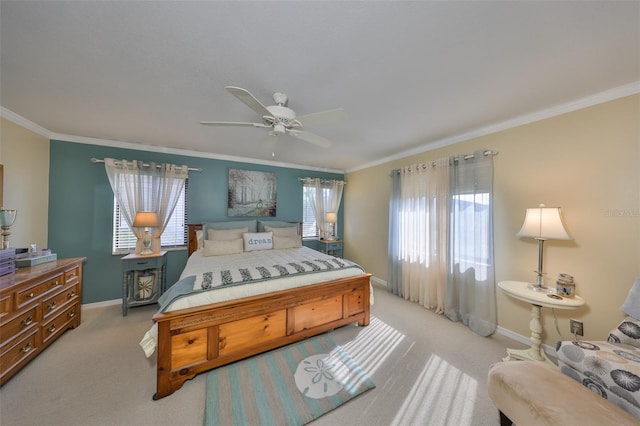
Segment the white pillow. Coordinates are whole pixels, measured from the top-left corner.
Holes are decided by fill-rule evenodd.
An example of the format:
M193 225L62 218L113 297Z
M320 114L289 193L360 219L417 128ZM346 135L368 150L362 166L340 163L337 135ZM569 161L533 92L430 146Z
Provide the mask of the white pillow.
M197 250L199 250L203 248L204 246L204 232L201 230L197 230L196 232Z
M244 250L248 252L258 250L269 250L273 248L273 232L264 232L262 233L243 233L244 243Z
M298 232L297 227L293 226L294 227L276 227L264 226L265 232L272 232L274 237L291 237L298 238Z
M287 236L279 236L274 234L273 241L273 249L279 249L296 248L302 246L302 242L300 236L293 237Z
M208 229L207 239L211 240L222 241L226 241L240 239L242 238L244 233L248 232L248 226L243 228L231 229L222 230L212 229Z
M204 252L203 254L205 257L212 256L224 255L242 253L243 251L243 238L239 238L234 240L204 240Z

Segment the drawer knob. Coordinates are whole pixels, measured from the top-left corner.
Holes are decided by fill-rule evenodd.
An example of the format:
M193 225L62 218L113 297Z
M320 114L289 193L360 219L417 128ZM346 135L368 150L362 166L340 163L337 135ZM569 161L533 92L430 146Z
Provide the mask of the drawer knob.
M30 351L32 347L31 343L27 343L27 344L20 349L20 350L22 353L26 353Z
M67 293L67 297L70 299L74 297L76 295L75 291L70 291L72 292Z
M70 311L68 314L68 318L71 318L75 316L75 311Z
M55 324L53 324L46 330L50 333L51 333L55 332L57 328Z
M47 305L47 307L49 310L53 310L56 306L57 305L56 301L55 301L51 302L51 303Z
M33 322L33 318L30 314L29 316L21 321L21 323L23 326L27 326L31 324Z
M33 298L35 296L33 292L30 293L26 296L29 298Z
M58 280L54 281L52 284L52 286L57 286L61 284L59 283Z

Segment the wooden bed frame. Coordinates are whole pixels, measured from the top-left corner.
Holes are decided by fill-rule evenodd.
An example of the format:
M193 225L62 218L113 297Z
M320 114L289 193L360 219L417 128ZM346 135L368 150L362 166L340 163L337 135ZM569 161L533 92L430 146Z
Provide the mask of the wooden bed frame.
M205 371L282 346L355 322L362 326L368 325L370 320L370 273L358 275L287 290L154 315L153 320L158 324L157 364L157 388L153 400L167 396L181 388L184 382ZM202 225L189 224L189 256L197 247L196 230L202 230Z

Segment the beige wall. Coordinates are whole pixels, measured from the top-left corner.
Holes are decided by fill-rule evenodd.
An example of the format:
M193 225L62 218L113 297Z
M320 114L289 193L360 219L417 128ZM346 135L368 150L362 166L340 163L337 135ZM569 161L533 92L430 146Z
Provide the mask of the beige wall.
M548 282L553 285L559 272L572 274L577 282L577 293L586 300L586 307L573 311L556 310L560 330L566 340L569 336L568 318L584 321L585 338L604 339L623 316L618 310L640 269L640 95L634 95L443 148L347 174L345 196L345 256L359 263L376 277L386 281L387 268L389 171L402 166L455 154L471 153L478 149L492 149L500 152L494 159L494 207L496 280L533 280L537 262L537 243L533 240L521 239L515 236L522 224L526 208L541 204L562 207L566 225L574 241L548 241L545 245L544 267ZM530 305L505 296L497 291L498 321L500 326L525 336L529 336ZM543 309L544 343L553 346L559 338L550 309Z
M47 248L48 222L49 159L49 139L44 137L10 121L0 117L0 163L4 165L4 188L3 199L4 207L18 210L16 221L11 229L10 242L10 247L26 247L35 242L39 248Z

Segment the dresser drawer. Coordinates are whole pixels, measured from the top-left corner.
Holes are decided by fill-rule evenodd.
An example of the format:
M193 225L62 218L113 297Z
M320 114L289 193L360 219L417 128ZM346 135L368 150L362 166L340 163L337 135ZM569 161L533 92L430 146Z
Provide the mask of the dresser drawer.
M8 378L31 359L37 355L38 351L39 334L40 330L36 327L32 332L19 341L12 345L4 352L0 356L0 368L1 372L0 379L0 383L4 383Z
M13 293L10 293L0 296L0 320L4 317L9 314L13 311L13 297Z
M38 307L35 306L0 326L0 336L2 347L7 342L20 337L32 327L37 325L37 311Z
M80 307L79 303L76 303L63 310L56 316L46 322L42 327L42 338L43 346L54 340L57 336L65 331L77 318L80 312Z
M79 283L68 286L61 292L54 295L43 300L42 305L43 319L47 319L58 311L79 298L79 288L78 290Z
M63 274L58 274L29 288L23 289L17 292L17 309L19 309L59 286L64 285Z
M341 250L342 248L342 243L340 242L336 242L338 243L327 243L325 244L326 250Z
M65 271L65 283L69 283L73 281L78 281L81 273L80 271L80 267L76 266L75 268Z

